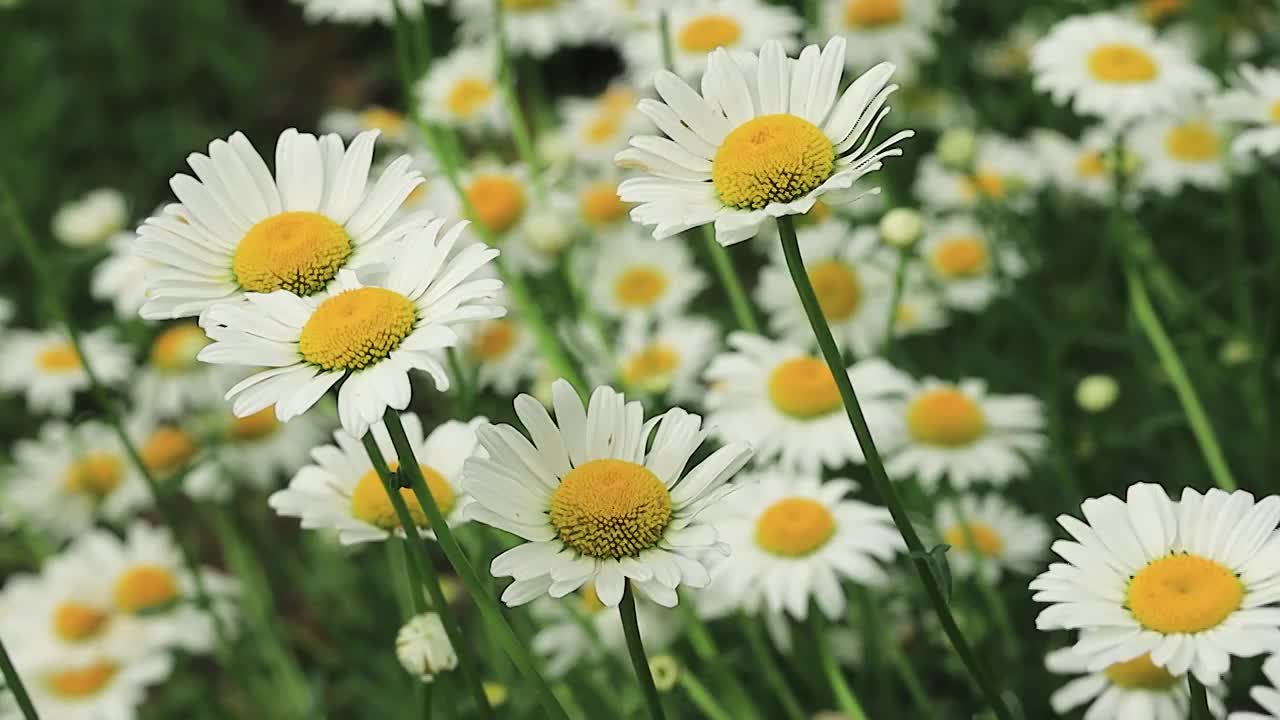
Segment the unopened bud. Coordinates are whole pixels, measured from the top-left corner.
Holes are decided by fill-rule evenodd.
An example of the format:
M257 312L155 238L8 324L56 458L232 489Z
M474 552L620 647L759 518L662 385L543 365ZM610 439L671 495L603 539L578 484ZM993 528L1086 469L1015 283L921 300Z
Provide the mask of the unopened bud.
M1099 413L1111 407L1119 395L1119 387L1116 381L1109 375L1095 374L1084 377L1077 385L1075 395L1078 406L1085 411L1092 413Z
M969 128L957 128L945 131L937 142L936 153L943 164L951 168L959 170L967 169L972 163L977 143L976 134Z
M414 617L399 630L396 639L396 656L407 672L426 683L432 682L435 676L443 672L457 668L458 659L448 637L439 615L431 611Z
M924 224L920 214L912 208L895 208L884 214L879 223L879 232L884 242L895 247L909 247L919 239L923 232Z

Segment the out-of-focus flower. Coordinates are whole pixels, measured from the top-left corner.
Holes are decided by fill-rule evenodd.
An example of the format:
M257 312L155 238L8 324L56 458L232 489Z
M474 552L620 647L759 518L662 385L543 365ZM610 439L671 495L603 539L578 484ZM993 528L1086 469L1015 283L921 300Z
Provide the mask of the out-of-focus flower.
M1211 106L1217 116L1223 120L1242 125L1245 129L1237 135L1232 144L1232 152L1239 156L1255 155L1265 157L1273 156L1280 152L1280 68L1259 68L1249 65L1239 67L1236 83L1214 100Z
M756 0L693 0L689 2L673 4L668 15L673 66L671 70L686 80L696 80L707 67L708 54L721 48L734 53L756 52L768 41L782 42L785 50L792 50L803 22L792 9ZM636 25L622 40L622 51L633 82L638 86L647 87L653 82L655 73L663 69L662 43L655 24L650 22Z
M889 210L881 219L878 225L880 237L886 244L899 248L905 248L910 246L920 239L925 227L923 219L918 211L912 208L899 207Z
M996 493L988 493L982 496L963 495L955 499L940 501L935 516L935 526L942 540L951 547L947 555L950 566L958 577L977 576L983 583L996 583L1006 570L1022 574L1030 574L1049 548L1050 534L1040 518L1025 513Z
M441 5L444 0L293 0L294 4L302 4L304 16L310 22L327 21L345 23L367 24L374 21L387 25L392 24L398 12L410 17L419 17L423 11L424 4Z
M52 222L54 235L63 244L73 247L87 247L101 244L123 228L128 220L127 204L123 194L112 188L102 188L90 192L81 198L63 205L55 214Z
M1094 413L1102 412L1108 409L1113 405L1119 394L1119 385L1112 376L1100 374L1085 376L1076 386L1075 397L1078 406L1087 412Z
M447 55L433 61L426 75L416 86L417 98L422 116L437 123L467 131L504 130L507 124L498 77L496 50L489 44L460 46Z
M408 673L425 683L431 683L437 675L456 669L458 658L438 613L429 612L412 617L397 633L395 644L397 658Z
M821 29L824 34L840 36L848 41L847 66L856 72L865 70L882 61L892 62L907 79L915 78L918 65L932 58L937 50L933 34L942 24L949 2L936 0L845 0L821 3Z
M13 330L5 334L4 345L0 349L0 390L24 393L29 411L64 416L71 414L75 394L89 387L89 380L80 357L66 332L58 330L33 331L29 330ZM132 368L130 349L118 341L116 334L111 328L101 328L81 335L80 340L98 381L106 385L114 385L127 377Z
M1222 128L1199 112L1186 112L1178 115L1149 120L1137 125L1129 134L1126 148L1131 148L1139 164L1135 180L1138 186L1154 190L1164 195L1174 195L1185 186L1209 190L1221 190L1227 182L1226 162L1228 138Z

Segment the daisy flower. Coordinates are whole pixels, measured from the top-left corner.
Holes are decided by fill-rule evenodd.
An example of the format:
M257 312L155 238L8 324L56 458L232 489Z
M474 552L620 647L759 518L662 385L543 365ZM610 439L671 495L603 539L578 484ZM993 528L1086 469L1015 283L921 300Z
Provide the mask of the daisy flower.
M541 363L536 337L531 330L516 314L510 312L505 316L473 325L462 347L465 355L477 368L476 381L479 388L492 387L499 395L511 395L536 377Z
M612 85L599 95L591 98L567 98L560 103L560 113L564 121L560 131L560 141L572 150L573 160L590 168L612 169L614 155L625 148L631 136L651 131L651 123L636 107L641 95L633 87L620 83Z
M508 46L513 53L528 55L538 59L545 58L561 47L581 45L605 36L609 23L598 22L592 7L584 0L501 0L503 28ZM451 6L461 24L462 36L472 42L491 40L494 32L494 5L492 0L459 0Z
M1269 157L1280 153L1280 68L1259 68L1249 65L1239 67L1237 84L1224 92L1212 101L1211 108L1219 119L1245 126L1232 143L1232 153L1242 157L1252 155Z
M625 231L631 225L628 215L630 206L618 197L618 181L610 178L599 178L582 184L576 191L575 196L578 218L583 230L592 235L610 235Z
M163 419L144 411L137 411L124 422L128 433L132 439L144 465L152 477L162 482L185 475L189 472L202 450L202 443L195 433L176 420Z
M595 307L610 317L661 316L679 313L707 285L707 278L695 263L688 247L682 243L671 243L657 251L645 240L643 230L631 226L625 234L599 244L591 275L589 293Z
M1135 126L1129 134L1126 148L1132 150L1138 162L1138 171L1135 178L1138 187L1150 189L1167 196L1174 195L1185 186L1209 190L1221 190L1227 183L1226 165L1228 138L1221 128L1202 114L1194 112L1148 120Z
M856 486L846 478L821 481L819 477L772 469L740 478L736 483L743 488L726 500L726 507L717 516L717 528L732 550L728 556L716 562L711 573L716 594L732 601L751 614L784 612L800 622L807 618L811 600L828 619L835 620L844 613L846 604L845 581L874 586L884 585L888 577L880 562L890 562L905 546L887 510L846 497Z
M276 176L273 180L264 161L242 133L210 143L208 156L194 153L187 158L197 177L178 173L169 183L179 201L146 220L138 230L137 253L159 266L147 275L147 300L140 312L146 319L168 319L197 315L207 307L243 297L246 292L267 293L283 289L306 297L326 290L342 269L365 266L380 260L379 251L409 230L405 225L387 230L388 222L421 179L406 155L392 162L371 187L367 181L377 132L360 133L345 151L338 135L313 136L288 129L280 135L276 148Z
M1059 22L1032 48L1031 61L1035 88L1050 95L1057 104L1070 104L1075 113L1100 117L1112 125L1124 124L1139 118L1173 113L1189 100L1214 90L1213 76L1197 65L1179 45L1160 40L1150 26L1109 12L1073 16Z
M90 293L97 300L111 303L117 315L122 319L131 320L137 317L140 309L146 301L146 274L155 265L136 254L135 249L136 234L132 232L124 232L115 234L109 243L109 254L94 267L90 281Z
M338 411L343 428L358 438L389 409L403 410L411 399L410 370L428 371L440 391L450 386L439 352L458 343L456 324L502 316L504 310L492 300L502 283L495 279L476 279L471 276L498 254L476 242L449 257L467 223L458 223L441 236L445 220L438 219L401 241L387 275L377 284L365 284L350 270L341 271L330 293L305 299L287 291L246 295L247 302L219 304L202 313L201 324L214 342L199 353L199 360L217 364L271 367L249 376L227 392L234 414L243 418L274 404L277 417L284 422L308 410L339 380Z
M1115 192L1108 154L1114 152L1115 142L1114 133L1102 128L1094 128L1084 132L1078 140L1073 140L1053 131L1043 130L1033 132L1032 143L1045 165L1050 181L1059 191L1100 203L1106 202ZM1133 158L1132 153L1126 150L1127 154Z
M992 134L984 134L977 138L972 159L973 167L962 171L945 166L936 155L931 154L922 161L915 185L916 192L928 206L937 209L962 208L974 208L985 201L1006 204L1022 212L1034 207L1033 193L1045 182L1045 168L1031 144Z
M918 261L909 261L904 271L904 278L901 296L893 315L893 330L895 339L939 330L948 323L948 314L940 293L931 287L923 279L925 272Z
M62 243L71 247L81 248L99 245L121 230L128 220L128 210L125 197L116 189L102 188L90 192L81 198L63 205L55 214L52 221L53 234Z
M339 429L333 434L334 443L315 448L311 453L313 462L299 470L286 488L270 495L269 504L279 515L300 518L303 529L334 529L343 545L386 540L393 535L403 538L405 533L385 488L360 440ZM450 526L455 526L465 520L461 512L467 501L460 486L464 460L477 454L476 428L485 421L482 417L467 423L451 420L441 424L425 435L421 421L415 414L405 413L401 417L429 492ZM411 488L401 488L400 492L420 535L435 538L429 521ZM395 458L396 454L389 434L383 424L379 423L370 428L385 458ZM398 462L389 459L388 465L393 471L398 468Z
M1125 501L1112 495L1086 500L1082 506L1086 523L1064 514L1057 519L1074 539L1054 542L1053 551L1066 561L1053 564L1030 584L1036 601L1049 604L1036 619L1040 630L1070 629L1083 631L1075 647L1093 672L1149 652L1152 663L1176 676L1190 672L1206 686L1216 685L1234 657L1250 657L1280 649L1280 616L1272 605L1280 598L1280 535L1275 531L1280 518L1280 497L1270 496L1256 503L1250 492L1210 490L1205 495L1186 487L1179 502L1172 502L1159 485L1139 483L1130 487Z
M512 533L527 541L494 558L490 569L494 576L514 578L501 597L510 606L522 605L542 595L562 597L591 581L602 605L617 607L627 582L661 606L676 606L678 586L705 587L710 579L703 559L709 551L725 551L714 527L700 515L734 489L725 483L751 458L751 447L738 441L724 445L685 473L686 465L706 437L701 418L676 407L645 423L641 404L603 385L595 390L586 409L571 385L562 379L553 384L554 423L541 403L526 394L515 398L514 408L532 441L509 425L481 425L478 439L490 458L470 458L465 465L463 487L476 501L466 509L470 518Z
M699 376L719 344L719 331L714 322L704 318L689 316L672 316L659 319L651 328L647 322L625 322L620 334L616 360L620 368L619 374L626 386L647 394L664 394L673 402L689 402L701 399L703 391Z
M1255 702L1263 708L1263 713L1248 712L1244 711L1234 712L1230 715L1229 720L1277 720L1280 716L1280 655L1272 655L1263 663L1263 671L1270 684L1265 686L1258 686L1251 689L1250 695Z
M218 401L220 395L214 369L197 361L197 354L210 342L204 331L194 322L182 321L165 325L151 342L146 361L135 377L134 393L139 405L149 412L165 416L174 416L186 410L202 408Z
M410 124L401 112L375 104L358 111L342 108L338 108L328 111L321 117L320 126L323 132L336 134L346 141L353 140L363 132L372 131L380 132L377 140L394 144L406 144L410 139Z
M537 216L532 183L526 169L521 166L503 166L482 162L461 180L462 191L472 210L473 218L503 250L503 263L514 272L544 273L554 267L557 255L530 242L533 221Z
M292 0L296 4L302 5L303 13L308 22L329 21L343 23L367 24L375 21L388 26L394 22L397 12L410 17L417 17L421 15L425 4L442 5L442 0Z
M561 599L540 598L531 605L531 613L541 626L531 640L531 649L546 660L545 672L552 677L561 677L583 663L600 663L612 657L621 660L626 658L627 648L623 627L618 613L609 611L600 600L592 583L586 583L578 590ZM671 615L645 598L640 598L636 605L638 626L646 652L651 655L662 652L676 639L680 626Z
M1030 574L1042 558L1049 545L1050 537L1048 530L1039 518L1025 513L994 492L981 497L966 495L940 502L935 513L935 527L943 541L952 547L947 556L953 572L959 577L977 576L986 584L997 583L1005 569L1021 574Z
M834 378L824 360L798 347L740 331L728 335L729 350L714 357L702 378L708 387L705 400L715 434L724 440L737 439L753 445L758 463L778 462L784 470L815 474L822 468L837 470L850 462L863 462L862 453L845 413ZM855 387L874 387L876 363L863 361L847 369ZM879 409L867 408L869 426L878 437L880 429L893 420L889 414L881 416Z
M875 227L863 226L850 231L844 223L834 220L798 229L798 237L806 271L826 320L839 347L860 356L871 354L883 343L887 331L893 284L894 253L881 245ZM755 294L757 303L768 313L768 324L772 334L794 345L811 346L815 343L805 313L781 253L774 253L771 262L762 270Z
M144 701L148 689L165 681L172 673L172 660L169 654L144 647L138 647L117 655L103 655L89 661L70 662L59 658L27 658L17 653L13 659L18 672L22 676L34 707L41 717L62 720L101 720L105 718L133 718ZM4 704L5 698L0 698L0 720L20 720L24 717L15 704L8 706Z
M848 42L849 50L846 61L848 67L856 71L865 70L884 60L894 63L907 77L914 77L916 67L934 56L937 47L932 34L941 26L945 3L938 0L844 0L840 2L827 2L822 5L822 29L828 34L841 36Z
M499 84L496 50L488 44L458 46L447 55L433 61L426 75L417 83L416 96L422 116L439 124L468 131L501 130L506 127L506 116Z
M622 200L639 205L630 213L634 222L654 226L654 238L665 238L713 222L717 240L725 246L754 237L766 220L785 215L801 215L812 209L819 198L852 200L866 192L852 189L856 181L880 168L882 159L902 154L892 145L914 133L902 130L874 148L868 149L880 121L888 112L885 102L898 86L887 84L894 68L885 62L855 80L841 95L838 91L844 65L845 40L833 37L820 52L816 45L807 46L796 61L787 58L779 41L766 42L758 55L717 50L710 55L700 95L674 74L661 70L653 83L663 102L642 99L639 107L667 137L638 136L616 157L619 166L644 170L648 175L625 180L618 188Z
M1190 697L1186 678L1172 675L1166 670L1153 664L1148 653L1100 669L1091 668L1088 657L1071 646L1052 651L1046 656L1045 665L1050 672L1081 676L1070 681L1050 696L1050 703L1056 714L1067 715L1075 708L1089 704L1084 716L1092 720L1183 720L1190 715ZM1214 718L1222 718L1226 713L1221 697L1225 688L1220 685L1208 689L1209 710Z
M988 230L968 215L952 215L940 221L930 223L918 251L927 271L928 280L938 288L946 304L952 308L973 312L982 310L1003 292L1000 281L1002 275L1006 280L1021 276L1026 270L1025 262L1015 248L1007 244L996 247Z
M668 12L673 69L678 76L693 80L706 69L708 53L721 48L736 52L752 52L769 41L781 42L784 50L794 49L794 37L801 31L802 21L790 8L773 5L757 0L695 0L673 5ZM664 68L663 51L658 28L652 23L636 24L621 42L621 50L630 73L637 85L648 86L655 73Z
M30 412L65 416L71 414L75 393L89 387L89 379L67 332L59 330L32 331L28 330L13 330L5 334L4 348L0 348L0 389L10 392L22 392ZM80 341L85 352L92 360L92 368L99 382L109 386L128 377L132 367L129 348L117 340L115 332L110 328L102 328L81 334Z
M259 491L275 488L281 477L293 472L307 462L310 449L323 439L330 422L314 414L305 414L285 423L279 421L272 405L244 417L236 417L228 412L216 423L216 431L222 440L211 447L208 463L230 479L244 482ZM228 496L225 486L222 493L216 488L197 489L197 495Z

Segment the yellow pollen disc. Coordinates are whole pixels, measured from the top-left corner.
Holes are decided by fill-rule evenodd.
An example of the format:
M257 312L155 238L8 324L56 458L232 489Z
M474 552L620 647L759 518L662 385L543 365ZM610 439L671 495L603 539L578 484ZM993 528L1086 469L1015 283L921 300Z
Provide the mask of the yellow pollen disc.
M446 104L450 112L456 115L465 117L470 116L483 108L494 96L495 90L492 84L485 80L474 78L463 78L456 83L450 91L446 99Z
M508 175L493 174L476 176L466 190L466 196L474 209L477 219L493 232L501 233L511 228L523 215L526 205L525 192L516 179Z
M624 364L622 374L627 384L652 392L664 390L669 383L671 374L679 365L679 355L673 348L662 344L653 344L631 355Z
M850 0L845 6L845 21L848 26L859 28L878 28L898 23L902 18L902 10L900 0Z
M281 425L276 416L274 404L243 418L232 418L227 433L231 440L241 442L252 442L264 439L274 435Z
M1184 162L1199 163L1214 161L1219 155L1220 147L1218 135L1204 122L1188 122L1172 128L1165 137L1166 150L1173 157Z
M1154 59L1147 51L1129 44L1110 44L1097 47L1089 53L1087 60L1088 71L1093 78L1100 82L1114 84L1129 84L1150 82L1157 77L1159 69Z
M1102 175L1105 171L1106 167L1101 153L1094 151L1088 151L1079 156L1076 165L1077 174L1083 177L1097 177Z
M583 129L581 134L584 141L591 145L599 145L607 143L619 134L622 124L622 119L618 114L606 111L601 113L594 118Z
M144 564L134 566L122 574L116 582L113 594L116 605L124 612L137 613L165 606L178 598L178 581L173 572L161 566Z
M269 217L255 224L240 241L233 258L232 269L238 283L244 290L264 293L283 289L304 296L320 291L333 279L352 253L352 241L344 228L326 216L313 212L290 211Z
M105 688L118 670L118 665L108 661L100 661L89 665L72 669L52 672L45 675L44 680L47 687L53 694L68 698L84 698L95 694Z
M963 182L968 195L975 197L980 195L987 198L996 199L1003 197L1009 190L1008 183L999 173L988 171L978 171L973 176L965 178Z
M856 313L862 297L862 290L859 278L853 267L846 263L835 260L825 260L808 267L809 280L813 286L824 315L828 320L839 321L847 319Z
M78 370L81 366L78 354L70 343L59 343L43 350L36 356L36 364L40 369L48 371L63 371Z
M989 262L988 251L985 243L980 237L964 235L947 238L934 249L929 259L931 264L939 274L950 277L968 277L980 274L987 269Z
M1271 122L1276 124L1280 124L1280 99L1271 106L1269 114Z
M1140 8L1142 16L1150 22L1157 22L1163 20L1180 12L1185 8L1185 0L1142 0Z
M558 4L558 0L502 0L503 7L507 10L519 12L523 11L544 10L553 8Z
M598 459L578 466L565 475L551 497L549 515L561 541L581 554L595 558L612 558L633 557L657 544L671 519L673 509L669 492L660 479L641 464L613 459Z
M368 108L359 114L359 122L364 128L379 130L388 134L398 134L404 128L404 117L401 113L385 108L376 106Z
M1104 674L1112 684L1124 688L1138 690L1167 690L1178 684L1179 679L1163 668L1156 666L1151 660L1148 653L1131 660L1113 664L1104 669Z
M382 481L374 470L369 470L358 482L351 494L350 509L354 516L370 524L389 531L400 528L401 524ZM419 468L424 478L427 488L441 513L447 517L455 502L455 495L452 487L442 475L429 466L420 464ZM430 528L430 522L412 490L403 486L399 491L415 525L420 528ZM393 462L388 465L393 471L398 469L398 464Z
M971 522L967 527L960 525L947 529L944 534L944 542L959 550L971 550L982 556L991 557L998 556L1004 548L1004 541L997 531L990 526L980 522Z
M480 329L472 341L470 347L471 354L478 359L485 362L495 361L507 355L515 345L518 333L518 329L515 323L507 319L497 319L485 323Z
M629 308L641 308L648 307L656 303L668 286L668 279L658 267L645 265L638 265L627 269L618 276L614 284L614 297L622 305Z
M789 497L776 502L765 510L757 520L755 530L755 540L758 546L773 554L789 557L800 557L808 555L825 545L834 534L836 529L834 516L824 505L813 499L801 497Z
M162 476L171 474L184 468L197 453L198 448L194 439L189 433L172 426L160 426L147 439L140 450L143 463L151 471Z
M1144 628L1165 634L1188 634L1201 632L1216 627L1240 607L1244 594L1243 584L1230 569L1215 561L1198 555L1174 554L1154 561L1138 572L1129 582L1126 605Z
M973 442L983 434L986 428L986 421L982 411L975 401L956 388L944 387L925 391L912 401L907 410L907 423L909 431L917 441L927 444L949 447L959 447Z
M202 329L196 323L180 323L167 328L155 338L150 349L149 362L151 366L164 371L181 371L191 369L197 365L196 354L210 342Z
M315 310L302 329L299 341L299 351L304 360L325 370L359 370L376 363L390 355L412 331L416 322L416 309L412 302L399 293L379 287L364 287L347 291L326 300Z
M769 397L777 409L787 415L801 419L811 419L826 415L838 409L842 402L833 376L826 363L812 356L803 356L786 360L773 369L768 380Z
M818 127L800 117L788 114L774 114L757 117L742 124L729 133L716 151L712 166L712 181L721 201L729 207L759 209L772 202L790 202L815 189L830 177L834 168L835 153L831 143Z
M610 224L618 221L626 217L628 207L618 196L616 183L595 183L581 192L580 197L580 205L582 218L589 224L599 226Z
M80 457L68 470L65 481L65 485L69 491L84 493L99 499L108 495L118 487L123 478L124 464L120 457L107 453L94 452Z
M53 616L54 633L65 642L79 642L96 636L104 627L109 618L109 614L103 611L93 607L72 602L62 604L56 609Z
M594 583L589 582L583 585L580 591L580 603L582 610L589 614L593 614L605 609L605 607L599 598Z
M636 92L624 86L613 86L600 96L599 103L603 110L612 113L626 113L633 109L637 102L638 96Z
M677 36L677 43L682 50L693 53L708 53L720 47L733 46L741 36L742 30L740 23L735 19L726 15L712 14L692 19L683 26Z

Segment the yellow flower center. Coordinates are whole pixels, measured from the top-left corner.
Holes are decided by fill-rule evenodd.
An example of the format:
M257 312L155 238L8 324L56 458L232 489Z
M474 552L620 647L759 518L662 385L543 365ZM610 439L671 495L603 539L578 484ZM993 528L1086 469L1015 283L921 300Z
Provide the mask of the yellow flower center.
M936 247L930 257L931 264L939 274L950 277L968 277L980 274L987 269L989 261L987 247L984 241L976 236L965 235L947 238Z
M1076 165L1077 174L1083 177L1097 177L1104 174L1106 167L1102 154L1097 151L1087 151L1079 156Z
M879 28L898 23L902 18L902 10L900 0L849 0L845 7L845 21L848 26L856 28Z
M589 145L602 145L612 140L620 132L622 121L618 114L605 111L595 117L583 128L582 137Z
M834 168L835 153L832 145L819 128L803 118L788 114L774 114L757 117L742 124L728 134L716 152L712 166L712 181L721 201L728 207L758 209L772 202L787 202L797 199L820 185L830 177Z
M960 525L947 529L944 534L944 541L958 550L968 550L983 556L990 557L998 556L1003 549L1005 544L1003 539L994 528L984 523L978 522L970 522L968 526Z
M1094 79L1100 82L1112 84L1129 84L1150 82L1157 77L1159 69L1153 57L1146 51L1131 44L1103 44L1090 52L1087 59L1088 71Z
M112 454L100 452L91 452L81 457L71 465L67 472L65 483L66 488L72 492L85 493L96 499L100 499L108 495L118 487L123 478L124 465L120 457Z
M68 602L59 606L55 611L53 617L53 630L58 637L67 642L79 642L92 638L100 633L109 619L108 613L93 607L73 602Z
M1012 184L996 171L976 171L971 177L964 178L963 182L966 193L971 197L976 197L980 196L992 199L998 199L1004 196L1009 190Z
M52 672L45 675L44 680L47 687L53 694L67 698L83 698L96 694L107 686L118 670L118 665L108 661L99 661L92 664L77 668Z
M192 435L181 429L173 426L161 426L152 432L140 450L143 463L151 471L162 476L167 476L184 468L197 453L198 447Z
M404 116L400 113L386 108L374 106L366 109L359 114L359 122L364 128L380 130L384 133L393 135L401 132L404 126Z
M399 293L379 287L364 287L347 291L326 300L315 310L302 329L299 341L299 350L304 360L325 370L359 370L376 363L390 355L413 330L417 317L416 309L412 302Z
M629 268L620 274L614 284L615 299L622 305L629 308L643 308L651 306L661 297L668 285L667 277L658 267L644 265L640 265Z
M662 344L653 344L631 355L624 364L622 374L627 384L649 392L661 392L670 384L670 375L679 365L679 355L673 348Z
M644 466L628 461L613 459L597 459L580 465L565 475L550 498L549 517L561 541L579 553L594 558L612 558L633 557L657 544L671 519L673 507L669 492L661 480Z
M1146 566L1131 579L1127 592L1127 606L1144 628L1165 634L1197 633L1216 627L1240 607L1244 596L1243 584L1230 569L1215 561L1198 555L1174 554L1159 559Z
M472 341L470 347L471 355L483 362L489 362L497 360L507 355L515 345L517 337L518 329L515 323L508 319L497 319L485 323L480 329Z
M582 191L580 195L580 209L582 218L589 224L599 226L607 225L618 221L626 217L628 207L617 194L617 184L609 182L595 183Z
M1176 126L1169 131L1165 138L1166 150L1173 157L1184 162L1201 163L1215 160L1219 155L1220 147L1218 135L1205 122L1193 121Z
M540 10L545 10L553 8L558 4L558 0L502 0L503 7L507 10L516 12Z
M371 470L361 477L351 494L350 509L354 516L370 524L388 531L400 528L401 524L383 483L375 470ZM442 515L447 516L454 506L455 494L451 485L441 474L429 466L420 464L419 467L425 481L426 486ZM412 490L403 486L399 491L415 525L420 528L430 528L430 522ZM394 471L398 469L398 463L393 462L388 465Z
M477 219L494 233L502 233L513 227L523 214L526 207L526 197L523 189L516 179L508 175L493 174L476 176L466 190L466 196L473 208Z
M36 364L40 369L48 371L65 371L78 370L81 366L79 357L71 343L64 342L53 345L41 351L36 358Z
M196 354L210 342L204 332L197 324L184 322L170 327L160 333L153 342L150 351L150 365L158 369L172 372L189 370L197 365Z
M1150 22L1158 22L1182 11L1185 6L1185 0L1142 0L1140 7L1141 13L1146 20Z
M633 109L639 97L635 91L625 86L618 85L611 87L600 96L599 103L604 111L612 113L625 113Z
M825 260L808 267L809 280L813 286L824 315L828 320L839 321L847 319L856 313L862 297L862 290L859 278L853 267L846 263L835 260Z
M778 501L767 508L756 521L755 540L758 546L773 554L788 557L800 557L809 555L826 544L834 534L836 529L834 516L824 505L813 499L801 497L789 497Z
M245 417L232 417L227 432L228 437L233 441L250 443L261 440L274 435L281 425L276 416L274 404Z
M1151 660L1148 653L1131 660L1110 665L1103 672L1112 684L1124 688L1138 690L1168 690L1179 683L1179 679L1163 668L1156 666Z
M446 104L450 112L456 115L465 117L470 116L480 110L493 98L495 91L492 83L482 79L474 78L462 78L451 89L446 99Z
M329 218L316 212L290 211L271 216L255 224L241 240L233 256L232 269L238 284L247 291L264 293L283 289L304 296L319 292L334 278L353 252L351 239L343 227Z
M113 593L115 603L123 612L132 613L142 612L162 607L171 603L178 597L178 580L172 571L159 565L141 564L133 567L123 573L116 582Z
M1276 124L1280 124L1280 100L1278 100L1272 104L1270 108L1269 114L1271 122Z
M691 20L683 26L677 37L677 43L682 50L692 53L708 53L718 48L735 45L741 35L743 29L737 20L729 16L716 14L699 17Z
M986 419L981 409L975 401L956 388L942 387L923 392L910 403L907 412L907 425L912 436L921 443L949 447L957 447L969 444L981 437L986 430Z
M834 377L825 362L812 356L803 356L786 360L773 369L768 379L768 390L771 401L780 412L797 419L811 419L827 415L839 408L842 402Z

